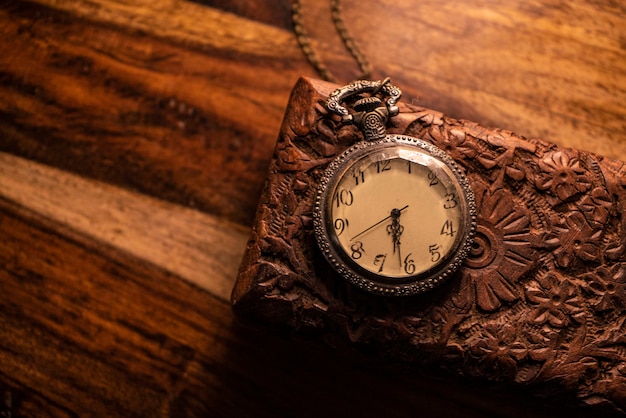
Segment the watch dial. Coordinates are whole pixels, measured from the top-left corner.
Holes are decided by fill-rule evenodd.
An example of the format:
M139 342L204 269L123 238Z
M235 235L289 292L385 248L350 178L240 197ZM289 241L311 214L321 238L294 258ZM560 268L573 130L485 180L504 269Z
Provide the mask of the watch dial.
M420 280L428 280L449 270L450 264L457 264L450 269L458 268L460 252L463 259L472 231L473 198L468 199L469 188L464 177L447 157L433 156L431 144L417 146L400 141L369 146L353 153L346 153L335 166L330 168L331 173L323 193L325 206L322 217L330 250L325 252L330 259L338 258L350 270L348 279L360 285L363 281L382 285L386 289ZM409 294L425 290L421 288L410 290Z

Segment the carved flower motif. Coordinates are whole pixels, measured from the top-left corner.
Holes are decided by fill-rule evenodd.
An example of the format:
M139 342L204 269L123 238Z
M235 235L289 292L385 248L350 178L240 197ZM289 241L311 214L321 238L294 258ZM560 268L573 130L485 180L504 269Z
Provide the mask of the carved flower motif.
M577 155L573 155L575 151L563 150L551 152L545 155L543 159L539 161L539 166L541 173L536 176L535 183L538 189L543 190L547 190L552 194L553 198L549 199L553 205L566 200L577 194L585 191L589 189L591 185L588 172L582 166L580 160Z
M610 210L612 206L612 202L608 192L604 188L598 187L591 191L581 202L579 206L580 209L591 226L596 227L602 227L606 222L610 213Z
M523 205L516 204L510 192L504 189L499 189L492 193L484 185L475 191L478 210L478 223L474 243L462 270L462 290L454 299L455 306L467 308L475 301L482 310L492 311L500 307L503 301L511 302L519 298L518 290L515 285L520 277L533 268L535 263L535 251L531 244L528 211Z
M568 214L562 224L554 227L554 232L547 233L544 239L544 246L552 250L558 264L562 267L568 267L577 259L585 261L599 261L602 232L600 229L594 230L587 222L581 212L575 211Z
M547 323L555 327L562 327L568 325L571 318L580 323L584 318L583 303L580 297L577 286L567 278L563 279L559 277L556 273L550 273L537 280L539 281L535 284L531 284L527 287L526 294L529 301L538 306L529 313L529 322L536 325Z
M429 132L434 141L437 146L445 151L454 159L457 161L474 158L478 152L476 146L473 142L467 140L465 133L463 131L456 129L452 129L448 132L444 127L438 126L432 126Z
M556 354L556 346L558 343L558 333L552 329L547 327L542 327L541 329L527 334L529 345L529 349L528 354L531 359L537 361L545 361L552 357Z
M590 300L593 307L596 311L600 312L614 309L621 313L626 307L626 269L624 264L619 263L608 268L603 266L598 268L595 272L582 275L587 282L586 290L592 294Z
M492 170L496 168L500 168L491 176L498 188L503 186L505 175L515 180L520 181L526 176L526 172L525 168L515 162L515 147L507 148L507 149L503 153L497 154L491 150L483 151L476 159L486 168Z
M517 362L521 360L526 356L528 349L524 343L517 340L516 328L509 324L505 324L499 327L493 323L486 326L481 338L470 349L472 355L476 357L482 365L481 370L487 372L496 372L497 376L503 378L514 378L517 372Z

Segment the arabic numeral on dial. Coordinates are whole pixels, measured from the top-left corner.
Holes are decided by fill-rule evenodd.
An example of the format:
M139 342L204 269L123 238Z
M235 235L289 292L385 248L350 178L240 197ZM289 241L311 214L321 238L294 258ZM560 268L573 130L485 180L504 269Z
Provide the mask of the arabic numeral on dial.
M352 193L350 190L342 189L337 191L336 191L333 197L333 201L337 202L336 203L337 208L338 208L342 205L350 206L353 204L354 198Z
M457 197L455 193L446 193L445 195L445 199L446 199L443 206L445 209L450 209L455 208L458 204Z
M355 180L355 184L357 187L360 183L364 183L365 181L365 172L360 170L355 170L353 174L353 176Z
M386 259L387 254L379 254L375 256L374 260L374 264L375 266L379 266L378 273L379 273L383 271L383 267Z
M390 171L391 169L391 164L390 166L391 161L390 160L386 160L384 161L379 161L375 163L376 167L377 173L380 173L386 171Z
M356 260L360 259L365 251L363 247L363 243L359 241L357 241L352 244L350 248L352 252L351 257Z
M448 236L453 237L456 232L453 222L451 220L447 220L443 225L441 229L440 235L444 235Z
M407 161L408 174L411 174L412 172L412 163L411 161Z
M441 246L437 244L432 244L434 245L429 245L429 252L431 256L431 262L435 263L439 261L441 258L441 254L439 250L441 249Z
M334 222L334 226L337 236L340 236L345 230L349 225L348 219L337 218Z
M410 253L405 257L404 262L404 269L405 273L411 275L415 273L416 269L416 267L413 259L410 258L412 254L413 253Z
M431 187L436 185L439 184L439 181L437 176L436 175L433 171L429 171L428 175L427 175L429 182L429 184Z

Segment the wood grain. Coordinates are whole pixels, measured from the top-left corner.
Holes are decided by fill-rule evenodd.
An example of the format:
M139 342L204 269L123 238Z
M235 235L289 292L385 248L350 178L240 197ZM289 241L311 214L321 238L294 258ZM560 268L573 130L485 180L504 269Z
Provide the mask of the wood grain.
M344 11L352 32L375 68L374 80L390 76L396 84L404 86L404 101L439 110L454 117L470 119L484 125L509 129L528 137L537 137L565 146L570 146L617 158L626 155L626 127L619 115L624 114L626 65L623 36L620 29L624 26L624 6L609 1L590 4L584 1L566 2L555 0L522 2L510 1L472 1L469 7L466 2L410 1L381 1L368 5L366 14L356 1L345 1ZM314 37L332 41L330 59L342 55L342 48L328 26L314 23L328 21L328 11L310 6L309 25ZM331 62L331 69L340 70L341 78L349 82L354 66Z
M94 241L105 243L194 283L223 301L229 300L233 278L237 272L249 230L237 224L177 205L121 189L117 187L73 175L66 172L6 154L0 153L0 186L2 198L36 213Z
M77 11L81 19L67 13L27 3L16 3L2 9L2 36L13 41L1 44L0 53L10 58L0 64L0 93L4 98L0 111L4 134L0 149L87 176L117 184L184 205L198 208L239 222L248 223L254 210L288 92L298 73L289 68L289 56L285 55L283 78L272 77L276 64L267 55L275 50L288 51L282 43L289 41L288 34L263 25L250 23L248 31L236 31L244 24L241 19L189 4L191 10L166 8L168 2L129 6L110 2L108 9L85 3ZM268 38L276 43L261 48L258 41ZM157 29L170 40L164 41L151 34ZM33 71L34 62L45 67L47 71ZM252 72L247 66L254 61L261 63ZM60 2L71 10L73 2ZM261 85L258 79L275 80ZM103 21L87 21L82 15ZM125 27L123 31L113 29L114 25ZM278 96L275 91L282 91L286 97Z
M309 416L329 415L414 416L416 410L430 416L556 416L558 408L508 390L416 376L365 361L341 358L257 331L237 328L224 298L234 280L245 234L251 224L291 88L301 75L315 77L291 31L289 1L157 0L38 0L0 3L0 340L0 412L10 411L15 416ZM404 91L404 101L438 109L450 115L626 160L624 5L606 0L565 2L561 0L381 1L343 0L347 25L374 65L376 77L390 76ZM323 59L347 83L357 72L332 28L327 1L303 0L306 24Z
M203 321L228 316L224 304L211 302L211 296L144 262L131 261L124 254L93 250L85 240L77 241L60 235L45 222L37 228L33 219L20 219L8 212L5 204L2 211L2 265L10 267L2 272L3 293L2 304L2 375L24 386L36 394L41 394L47 402L68 414L86 415L96 410L100 415L145 416L160 410L163 402L176 395L176 382L182 378L194 357L193 345L209 347L216 357L220 351L215 341L225 326Z

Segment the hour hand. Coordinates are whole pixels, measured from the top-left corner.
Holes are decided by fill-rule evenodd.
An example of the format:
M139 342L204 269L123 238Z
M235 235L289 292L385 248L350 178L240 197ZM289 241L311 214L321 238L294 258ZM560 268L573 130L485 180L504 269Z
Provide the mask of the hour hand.
M354 236L349 240L352 241L369 231L386 221L391 218L392 218L392 215L390 215L372 225ZM400 209L393 209L392 212L397 211L400 213L409 207L408 205L407 205ZM397 215L399 218L399 214Z

